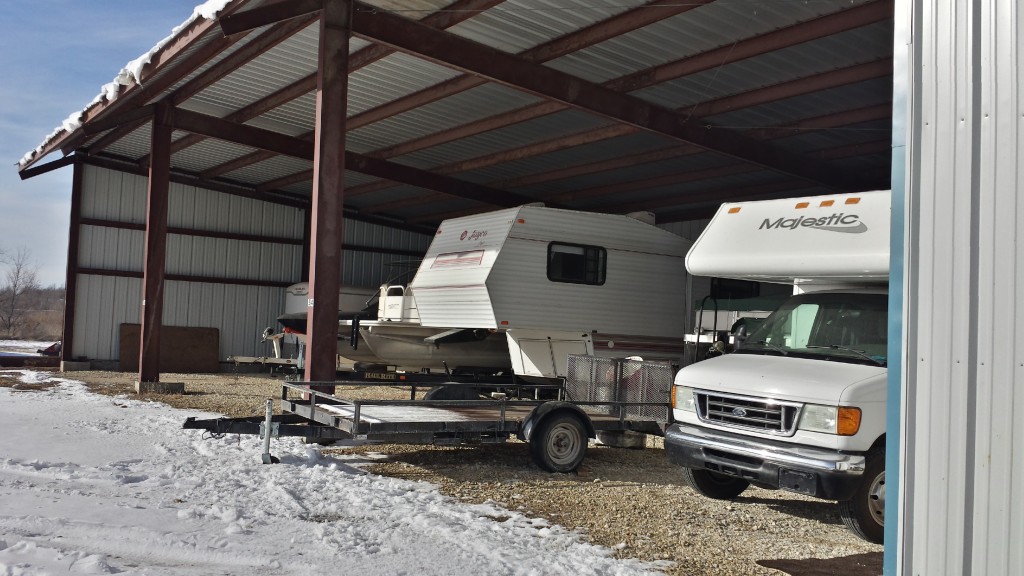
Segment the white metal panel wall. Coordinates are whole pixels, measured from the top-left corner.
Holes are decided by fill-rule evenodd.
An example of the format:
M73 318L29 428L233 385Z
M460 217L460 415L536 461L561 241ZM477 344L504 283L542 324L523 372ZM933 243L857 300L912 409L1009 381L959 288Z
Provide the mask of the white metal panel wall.
M123 323L140 323L142 280L137 278L85 275L79 275L77 279L76 300L74 324L75 328L72 347L72 357L105 360L117 359L119 355L119 326Z
M167 281L165 289L164 325L214 327L220 329L220 359L232 355L262 355L268 353L258 336L263 327L276 325L276 318L284 309L284 288L223 283ZM260 282L291 282L300 280L302 245L279 242L169 234L166 274L213 278L222 277ZM168 226L214 232L302 240L303 230L302 210L172 183L170 188ZM119 353L118 331L120 323L139 323L142 279L101 275L79 274L76 296L75 332L72 355L99 360L116 360ZM145 222L146 177L88 166L83 168L82 217L116 223L140 224ZM108 226L83 225L80 232L78 264L80 268L138 273L142 271L144 232Z
M165 287L164 324L170 326L201 326L219 328L219 357L222 361L230 355L262 356L273 354L270 345L263 342L260 335L264 327L278 328L276 319L283 311L282 289L272 287L168 281Z
M909 51L907 71L897 69L897 87L904 78L910 87L907 110L906 205L904 310L905 344L901 422L898 545L887 549L894 569L903 574L951 574L996 575L1024 574L1024 433L1020 423L1024 404L1024 316L1016 305L1024 290L1024 246L1017 236L1024 227L1024 205L1017 197L1024 180L1024 112L1021 66L1024 61L1024 12L1018 0L902 0L896 3L897 22L907 21L907 36L895 38L896 49Z

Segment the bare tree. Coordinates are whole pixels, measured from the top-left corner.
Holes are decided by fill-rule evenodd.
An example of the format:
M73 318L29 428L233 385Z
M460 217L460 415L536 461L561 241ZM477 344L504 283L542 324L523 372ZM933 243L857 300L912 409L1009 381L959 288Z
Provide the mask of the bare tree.
M0 260L6 267L4 275L4 282L0 287L0 331L11 337L18 336L25 328L26 318L23 301L28 295L38 290L37 271L29 249L23 246L12 253L0 252Z

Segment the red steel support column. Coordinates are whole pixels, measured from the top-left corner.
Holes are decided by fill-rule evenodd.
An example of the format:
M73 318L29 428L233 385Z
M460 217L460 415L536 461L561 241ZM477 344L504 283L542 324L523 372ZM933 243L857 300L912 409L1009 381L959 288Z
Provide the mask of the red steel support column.
M311 206L311 227L307 345L304 377L308 381L335 381L337 368L338 302L343 234L343 212L349 45L351 31L352 3L347 1L324 0L320 21L314 152L314 171ZM333 386L313 388L333 393Z
M143 292L138 382L159 382L160 331L163 312L168 200L170 165L170 148L173 129L171 119L172 110L167 104L158 104L155 109L152 125L151 146L151 159L148 183L143 275Z
M84 166L80 161L73 164L73 177L70 212L67 260L66 267L64 313L60 357L61 361L69 361L73 359L75 305L77 296L78 257L81 228L81 219L82 185Z

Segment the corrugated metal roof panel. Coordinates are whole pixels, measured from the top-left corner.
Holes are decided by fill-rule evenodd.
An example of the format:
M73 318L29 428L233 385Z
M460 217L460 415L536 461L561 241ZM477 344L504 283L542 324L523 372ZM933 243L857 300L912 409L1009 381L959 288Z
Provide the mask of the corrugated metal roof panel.
M257 184L294 174L312 170L312 162L293 157L277 156L268 160L226 173L224 177L234 180L253 184Z
M316 49L318 40L317 23L313 24L282 42L273 50L262 54L232 72L190 99L182 106L195 106L200 103L225 107L228 112L244 107L300 79L316 73L317 68Z
M539 101L537 97L510 89L491 82L441 100L429 103L409 111L349 132L348 139L357 151L368 152L466 124L477 120L520 108Z
M349 83L348 105L349 115L354 115L379 106L398 98L431 86L458 75L458 71L399 52L395 52L350 74Z
M209 138L173 154L173 165L187 171L198 173L225 163L247 154L254 152L257 149L215 139Z
M483 133L403 156L396 160L412 165L430 169L452 163L510 150L560 137L581 133L600 127L607 126L609 121L601 117L571 109L538 119L512 125L502 129Z
M865 37L874 36L882 30L880 26L868 31L862 29L813 43L800 45L779 51L750 58L725 66L664 82L653 87L637 91L632 94L652 103L675 109L684 108L699 103L840 69L857 64L874 61L886 56L882 51L878 53L852 48L858 44L875 45ZM828 54L827 58L819 58L819 51ZM794 65L798 60L802 64Z
M676 141L646 132L638 132L625 136L600 140L592 143L555 151L522 159L494 165L460 174L460 178L489 183L499 187L505 187L507 182L520 178L579 165L593 164L649 150L654 150L678 144ZM531 195L541 192L544 188L524 187L516 190Z
M847 8L869 0L856 0L842 3L820 2L749 3L745 2L713 2L647 26L641 29L580 50L547 64L554 68L594 82L601 82L653 66L732 44L744 38L752 37L836 11L838 7Z
M620 2L596 2L585 0L508 0L496 8L487 11L466 22L457 25L448 30L458 35L509 53L517 53L573 31L578 30L643 3L642 0L631 0Z

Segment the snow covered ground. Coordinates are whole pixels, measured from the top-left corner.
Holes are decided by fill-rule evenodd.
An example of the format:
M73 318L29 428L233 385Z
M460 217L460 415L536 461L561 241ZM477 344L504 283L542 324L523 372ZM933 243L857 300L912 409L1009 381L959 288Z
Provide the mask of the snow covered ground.
M441 495L433 485L366 474L358 468L361 460L329 457L293 438L274 439L271 450L281 464L261 465L262 441L254 436L204 437L204 432L180 429L185 417L211 415L173 409L162 404L91 394L80 382L55 378L48 372L0 371L0 377L56 386L41 391L0 388L0 403L4 432L0 437L0 576L25 576L49 574L165 574L169 575L350 573L362 576L402 574L530 575L534 574L625 575L658 573L659 565L612 558L613 550L588 544L578 533L493 505L467 505Z
M38 355L36 350L48 348L54 342L14 340L0 340L0 354L13 355Z

